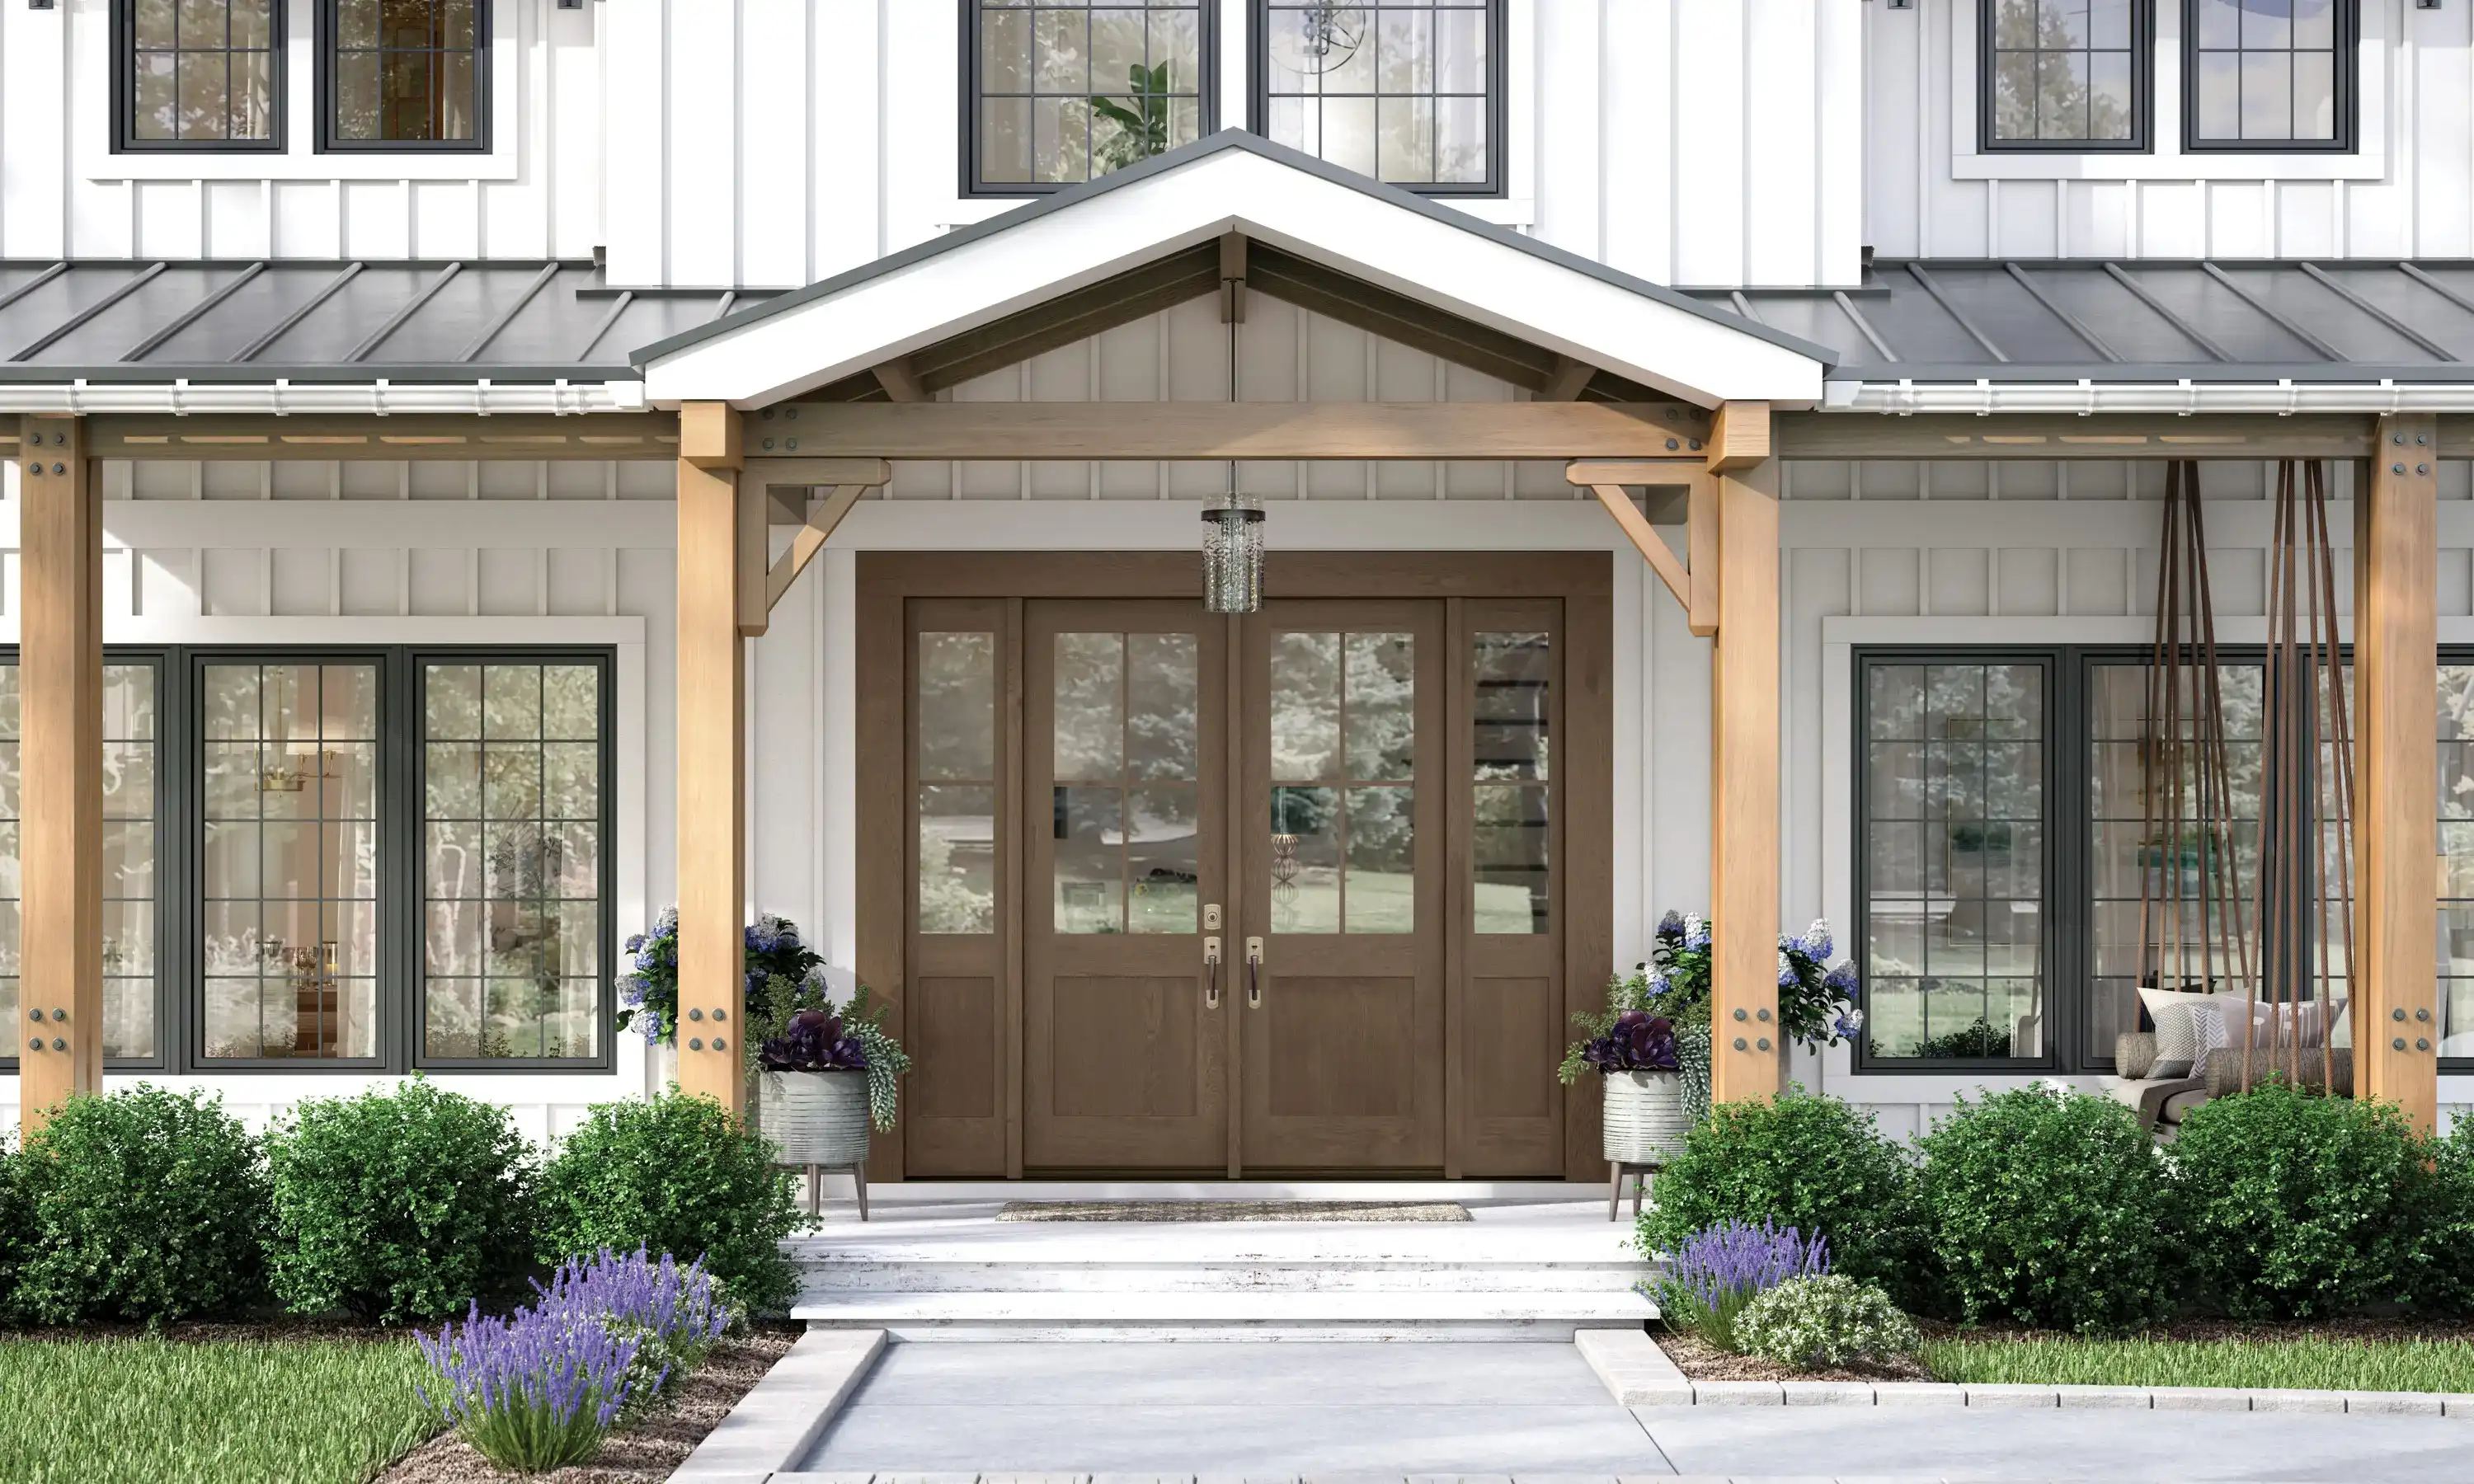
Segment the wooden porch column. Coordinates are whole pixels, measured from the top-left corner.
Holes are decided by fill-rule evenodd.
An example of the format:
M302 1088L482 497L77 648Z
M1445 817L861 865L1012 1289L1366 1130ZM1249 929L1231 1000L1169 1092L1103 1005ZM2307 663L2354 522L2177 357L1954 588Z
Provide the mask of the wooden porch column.
M679 929L679 1086L683 1091L711 1098L736 1113L743 1113L745 1085L740 1044L744 1020L745 828L741 611L741 521L738 481L741 459L740 415L725 403L690 403L681 409L677 488L677 857Z
M2426 1132L2436 1127L2438 1096L2437 913L2437 419L2426 415L2380 418L2365 486L2357 496L2354 644L2358 738L2356 938L2359 945L2352 1014L2357 1094L2397 1103Z
M1711 850L1712 984L1711 1099L1717 1102L1766 1100L1777 1089L1782 1036L1776 1017L1780 879L1780 556L1776 462L1767 460L1719 472L1717 484L1718 623L1712 665Z
M69 1095L100 1091L103 1068L100 900L102 825L101 483L88 466L81 419L32 415L22 419L19 448L22 595L19 660L22 898L20 1011L10 1032L20 1059L21 1133L32 1137Z

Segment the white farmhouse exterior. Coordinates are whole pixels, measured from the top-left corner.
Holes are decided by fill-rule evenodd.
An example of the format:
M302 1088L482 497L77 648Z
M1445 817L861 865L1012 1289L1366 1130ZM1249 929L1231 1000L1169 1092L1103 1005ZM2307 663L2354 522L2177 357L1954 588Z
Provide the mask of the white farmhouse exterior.
M2363 1087L2441 1118L2474 1100L2474 825L2460 802L2474 633L2474 4L2466 0L4 0L0 30L0 438L17 437L0 507L0 643L12 651L0 886L0 1106L131 1080L211 1088L250 1116L412 1071L513 1106L537 1138L667 1078L735 1097L738 1051L699 1044L741 1011L729 923L787 915L839 972L885 993L919 1065L879 1177L1339 1172L1596 1178L1596 1100L1554 1085L1568 1017L1646 954L1662 913L1717 914L1721 1095L1764 1084L1773 1030L1772 937L1825 916L1867 982L1867 1030L1789 1068L1912 1134L1973 1087L2111 1077L2152 945L2136 924L2151 839L2120 805L2158 586L2169 462L2202 460L2217 637L2257 695L2278 591L2277 461L2328 461L2334 601L2360 672L2359 971L2342 976ZM615 1025L623 942L679 902L695 1048L673 1055ZM1235 497L1265 513L1267 606L1242 619L1203 611L1199 509ZM1891 719L1909 685L1930 734Z

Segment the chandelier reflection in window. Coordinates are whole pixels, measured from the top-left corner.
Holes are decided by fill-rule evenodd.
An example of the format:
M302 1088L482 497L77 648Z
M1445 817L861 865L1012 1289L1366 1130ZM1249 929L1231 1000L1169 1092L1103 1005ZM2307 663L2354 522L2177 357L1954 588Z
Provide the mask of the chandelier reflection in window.
M1350 60L1364 41L1368 24L1364 6L1334 3L1330 0L1312 0L1306 4L1274 12L1272 46L1275 60L1286 69L1301 75L1320 75L1338 70Z

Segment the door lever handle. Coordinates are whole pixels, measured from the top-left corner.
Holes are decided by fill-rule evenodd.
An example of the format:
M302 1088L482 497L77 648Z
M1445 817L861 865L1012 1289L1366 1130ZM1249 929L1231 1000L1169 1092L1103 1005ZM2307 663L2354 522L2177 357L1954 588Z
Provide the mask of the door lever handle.
M1263 938L1249 936L1246 941L1248 974L1247 995L1249 1009L1259 1009L1262 1002L1262 991L1260 978L1263 956Z
M1206 968L1206 1010L1216 1010L1220 1003L1220 969L1222 958L1222 943L1218 936L1208 936L1203 939L1204 963Z

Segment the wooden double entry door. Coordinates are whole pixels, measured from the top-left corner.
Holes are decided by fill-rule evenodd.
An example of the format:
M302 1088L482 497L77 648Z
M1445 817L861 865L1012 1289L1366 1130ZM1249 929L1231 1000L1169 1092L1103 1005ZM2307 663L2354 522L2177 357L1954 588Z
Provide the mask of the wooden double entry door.
M1031 595L904 599L903 1025L916 1062L904 1137L906 1174L1168 1173L1562 1174L1565 1161L1555 1064L1565 1009L1568 904L1607 884L1573 881L1574 853L1598 854L1603 824L1573 830L1570 810L1606 808L1568 769L1572 614L1565 595L1276 596L1246 617L1212 615L1189 597Z

